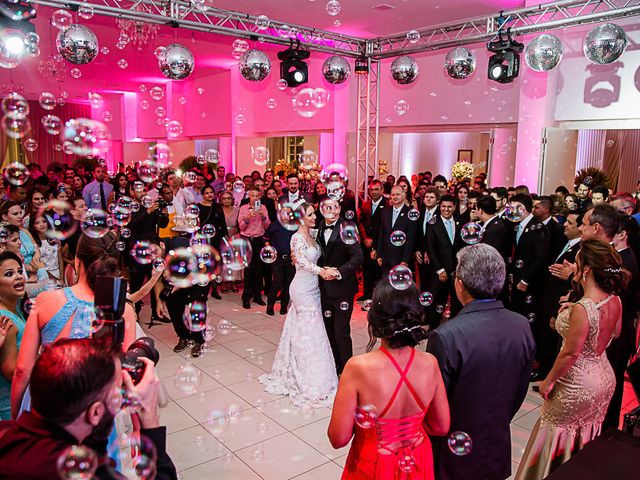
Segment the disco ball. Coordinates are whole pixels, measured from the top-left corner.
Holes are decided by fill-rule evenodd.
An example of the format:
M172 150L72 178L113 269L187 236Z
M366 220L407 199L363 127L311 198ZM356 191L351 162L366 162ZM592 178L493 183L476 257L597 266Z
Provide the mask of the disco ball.
M525 60L527 64L531 69L539 72L548 71L556 67L562 59L563 53L563 49L562 44L559 38L553 35L547 34L543 34L538 36L528 43L525 49Z
M159 59L159 66L162 73L168 78L176 80L186 79L193 71L194 65L194 59L193 55L189 49L179 44L172 44L166 47L165 53L166 54Z
M417 78L419 71L419 67L417 61L413 58L409 56L400 56L394 60L391 66L391 73L392 77L397 83L405 85L413 83Z
M351 70L348 62L345 58L338 56L333 56L326 59L322 68L322 72L325 79L332 84L340 84L345 82L350 74Z
M458 47L451 50L447 55L445 59L445 70L450 77L456 79L464 79L470 76L475 71L476 65L476 59L473 53L465 47Z
M74 24L68 28L59 32L56 39L57 50L64 59L73 64L80 65L89 63L94 60L99 51L99 47L97 38L93 32L84 25Z
M247 51L240 57L239 64L240 72L244 78L250 81L260 81L265 79L269 75L271 68L271 63L267 55L259 50L253 49Z
M613 24L602 24L591 30L585 39L583 45L583 50L586 57L593 62L599 64L610 64L619 58L624 51L628 43L627 37L624 31L620 26Z

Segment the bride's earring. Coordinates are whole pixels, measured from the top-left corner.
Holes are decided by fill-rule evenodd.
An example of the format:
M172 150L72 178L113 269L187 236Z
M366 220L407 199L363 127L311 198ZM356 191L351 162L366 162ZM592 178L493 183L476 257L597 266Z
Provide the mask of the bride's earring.
M586 280L586 276L587 276L586 272L583 272L582 277L582 282L585 282Z

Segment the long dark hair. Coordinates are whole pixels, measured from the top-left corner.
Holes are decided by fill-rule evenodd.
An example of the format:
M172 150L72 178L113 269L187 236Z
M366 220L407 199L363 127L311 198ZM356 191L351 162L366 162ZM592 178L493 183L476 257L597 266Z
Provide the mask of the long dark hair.
M76 252L76 257L81 262L84 267L88 284L92 291L95 291L95 284L97 276L107 276L118 275L120 272L120 266L117 258L118 252L115 246L118 238L111 232L99 238L93 238L86 236L83 232L78 242Z
M419 292L414 284L404 290L397 290L390 283L387 275L378 282L373 294L371 307L367 317L369 328L370 341L367 347L367 352L372 350L378 337L386 339L390 348L401 348L407 346L413 347L427 337L427 330L422 327L424 320L424 310L419 301Z
M582 267L588 266L593 273L596 284L605 292L609 294L619 295L625 292L628 282L629 276L629 272L623 269L620 255L609 243L596 239L589 239L581 242L581 247L577 255ZM579 283L579 278L574 277L574 281L577 291L581 297L584 293L582 287Z

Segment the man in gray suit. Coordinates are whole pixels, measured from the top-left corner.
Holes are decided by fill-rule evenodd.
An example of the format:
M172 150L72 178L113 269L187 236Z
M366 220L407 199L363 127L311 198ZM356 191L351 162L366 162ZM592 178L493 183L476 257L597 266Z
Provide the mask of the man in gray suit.
M473 446L472 450L464 456L457 456L449 450L446 438L433 438L436 479L441 480L496 480L508 478L511 474L511 450L510 423L526 396L535 347L528 320L523 316L504 308L502 302L496 299L503 287L505 278L505 264L503 258L494 247L486 244L476 244L464 248L457 254L458 260L454 285L457 297L464 306L458 315L432 332L428 340L427 351L437 358L442 374L450 406L451 430L464 432L470 436Z

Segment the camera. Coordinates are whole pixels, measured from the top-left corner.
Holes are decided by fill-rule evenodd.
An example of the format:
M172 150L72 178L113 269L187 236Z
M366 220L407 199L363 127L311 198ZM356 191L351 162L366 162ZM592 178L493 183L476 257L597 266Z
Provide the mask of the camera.
M159 360L159 353L155 346L154 340L148 337L140 337L132 344L126 352L122 354L121 361L123 370L128 372L132 379L134 385L137 385L143 377L145 369L145 363L140 360L141 357L145 357L157 364Z
M159 209L162 210L172 205L172 202L166 202L162 197L158 197L157 202L158 200Z

